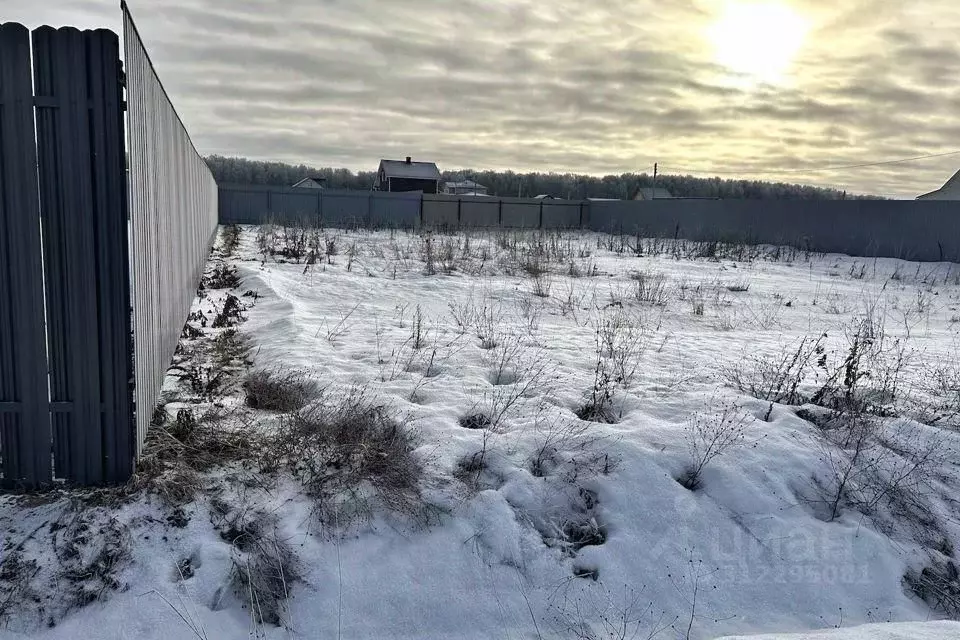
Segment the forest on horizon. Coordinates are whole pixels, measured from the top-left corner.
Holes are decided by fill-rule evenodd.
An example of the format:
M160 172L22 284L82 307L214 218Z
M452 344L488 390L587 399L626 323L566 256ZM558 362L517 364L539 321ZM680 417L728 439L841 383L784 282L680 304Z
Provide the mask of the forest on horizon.
M599 198L632 199L639 189L654 187L654 177L646 173L626 173L601 177L570 173L554 173L477 170L441 171L444 181L473 180L487 187L490 195L531 197L543 194L570 199ZM674 197L699 198L802 200L882 199L867 195L852 195L840 190L780 182L696 177L689 175L657 175L656 187L667 189ZM321 176L327 178L327 189L370 190L377 175L375 171L353 171L342 168L320 168L269 161L211 155L206 161L218 183L225 183L291 186L306 177Z

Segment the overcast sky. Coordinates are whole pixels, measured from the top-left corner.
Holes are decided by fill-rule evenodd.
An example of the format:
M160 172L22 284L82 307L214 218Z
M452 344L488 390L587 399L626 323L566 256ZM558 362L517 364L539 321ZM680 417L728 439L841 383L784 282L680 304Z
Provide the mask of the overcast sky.
M593 173L649 172L657 161L662 172L735 172L724 177L768 178L906 198L937 188L960 167L960 155L874 168L819 170L814 169L960 150L960 6L956 0L270 0L130 0L136 20L162 78L201 152L372 170L381 156L436 160L443 170L463 167ZM119 3L112 0L0 0L0 21L119 29Z

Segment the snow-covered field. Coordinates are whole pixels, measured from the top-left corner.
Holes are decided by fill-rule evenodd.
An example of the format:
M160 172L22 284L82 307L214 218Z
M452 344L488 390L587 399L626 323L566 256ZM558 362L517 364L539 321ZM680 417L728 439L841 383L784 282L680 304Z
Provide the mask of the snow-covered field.
M5 543L0 587L0 620L8 633L48 638L712 638L734 634L800 632L890 622L920 622L960 616L960 584L952 557L960 538L957 455L960 404L960 266L817 255L786 249L697 245L586 233L509 232L422 236L404 232L243 228L236 249L214 259L166 386L166 402L137 479L122 491L68 492L3 500L0 517ZM960 638L956 623L934 622L797 636L805 638ZM286 411L252 408L250 376L267 371L297 397ZM363 417L389 437L351 439ZM334 415L347 432L320 437Z

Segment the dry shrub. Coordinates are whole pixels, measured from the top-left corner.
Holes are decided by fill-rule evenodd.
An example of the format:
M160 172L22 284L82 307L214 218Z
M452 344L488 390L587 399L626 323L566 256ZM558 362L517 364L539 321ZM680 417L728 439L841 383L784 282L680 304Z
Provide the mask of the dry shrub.
M233 327L222 332L214 339L212 348L213 364L220 369L249 365L245 357L251 348L249 338L239 332Z
M203 474L212 469L233 464L249 464L258 462L263 447L262 436L247 422L239 420L215 420L198 419L191 409L181 409L174 421L158 420L149 431L137 470L125 489L131 494L143 490L159 495L169 505L179 505L192 501L204 487Z
M840 414L852 414L867 413L883 417L896 415L902 403L901 390L904 369L911 356L908 346L908 338L891 338L885 331L883 321L868 313L865 317L857 319L847 333L848 346L842 359L833 363L829 362L828 354L821 355L816 365L824 371L825 379L819 390L812 396L811 403L829 408Z
M956 620L960 619L960 573L954 561L934 561L920 571L910 570L904 577L904 585L935 611Z
M234 253L239 243L241 232L239 225L228 225L223 228L222 235L222 242L220 250L223 257L231 257Z
M270 449L278 467L285 467L304 485L306 492L316 500L318 517L325 525L339 528L356 518L371 517L377 505L392 513L416 515L422 505L419 485L423 472L422 464L414 453L416 437L411 429L391 416L385 407L374 403L360 390L354 390L340 398L324 398L319 404L284 418Z
M211 272L204 277L202 283L207 289L233 289L239 287L241 283L237 270L234 266L225 263L221 263L214 266Z
M823 427L823 440L820 445L821 457L827 472L815 478L815 483L821 490L828 520L834 520L840 515L844 506L850 506L865 514L874 514L882 506L908 515L918 511L915 507L907 513L903 508L912 504L924 506L925 497L931 490L929 485L937 470L955 455L953 449L942 433L930 432L907 421L899 421L885 429L879 420L864 413L848 412L844 414L833 413Z
M244 308L239 299L231 294L228 294L223 307L215 316L211 326L214 328L225 328L233 326L243 321L243 314Z
M317 393L316 383L306 378L303 372L297 371L279 371L259 370L250 373L243 384L246 405L252 408L262 410L286 412L296 411L306 406Z
M98 512L83 510L71 514L69 522L65 524L58 522L54 528L53 541L55 552L60 565L58 576L67 582L67 609L82 607L105 598L107 592L122 590L126 586L119 581L120 570L131 561L131 535L127 526L112 518L105 522L96 522L92 515Z
M824 342L827 336L823 334L817 338L803 337L797 345L774 355L746 357L735 364L724 368L724 373L730 383L739 390L761 400L790 405L802 404L803 399L800 393L801 386L807 379L817 359L824 354Z
M213 516L222 538L232 545L232 567L230 583L236 596L245 603L255 624L267 624L289 627L286 603L290 595L290 589L300 578L295 554L287 542L277 535L277 522L275 517L246 509L235 510L215 500Z
M687 442L692 460L681 476L677 479L680 484L691 491L697 490L701 485L703 471L712 461L744 444L745 430L751 419L741 406L732 403L721 407L718 412L707 414L694 414L687 428Z
M631 274L631 279L635 281L635 288L633 293L636 300L641 303L657 306L666 306L669 298L667 287L667 280L665 275L658 272L646 273L648 272L636 272Z

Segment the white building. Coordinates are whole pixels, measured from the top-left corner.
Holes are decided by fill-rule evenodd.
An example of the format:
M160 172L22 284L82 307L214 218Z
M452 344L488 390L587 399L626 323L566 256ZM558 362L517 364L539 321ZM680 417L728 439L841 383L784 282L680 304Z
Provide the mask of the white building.
M960 171L954 175L939 189L930 193L918 196L917 200L960 200Z
M464 180L455 182L445 182L443 193L451 195L468 195L487 196L489 191L487 187L471 180Z

